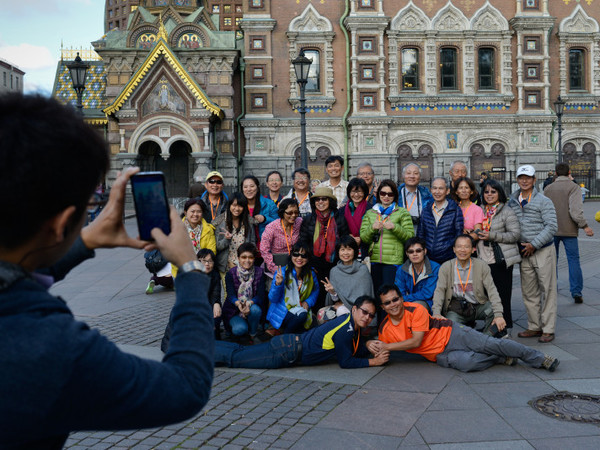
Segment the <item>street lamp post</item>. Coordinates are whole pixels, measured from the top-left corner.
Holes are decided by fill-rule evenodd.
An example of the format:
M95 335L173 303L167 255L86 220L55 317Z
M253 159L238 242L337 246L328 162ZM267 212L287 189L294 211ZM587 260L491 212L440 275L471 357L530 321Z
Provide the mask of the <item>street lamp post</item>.
M557 117L558 144L558 163L562 163L562 117L564 109L565 103L561 98L560 94L554 104Z
M72 81L73 87L77 95L77 109L79 114L83 116L83 107L82 100L83 92L85 89L85 83L87 71L89 67L88 63L83 62L79 55L79 51L74 61L67 64L67 68L69 69Z
M306 143L306 108L305 89L308 79L309 72L312 60L306 57L303 50L301 50L299 56L291 61L294 66L297 82L300 88L300 99L301 131L301 164L303 168L308 168L308 155Z

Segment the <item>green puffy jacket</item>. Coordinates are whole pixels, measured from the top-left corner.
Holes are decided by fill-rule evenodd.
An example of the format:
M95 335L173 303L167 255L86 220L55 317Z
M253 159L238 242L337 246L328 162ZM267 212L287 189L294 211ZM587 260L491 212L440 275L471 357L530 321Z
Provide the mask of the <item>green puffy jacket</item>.
M404 242L409 238L414 236L414 230L412 220L410 215L406 209L401 207L396 207L392 213L386 220L394 224L394 228L390 230L383 228L378 242L374 243L375 230L373 228L373 224L378 220L379 216L378 212L373 209L368 210L363 218L360 233L360 237L363 242L369 246L369 253L371 258L371 262L397 265L403 263L404 259Z

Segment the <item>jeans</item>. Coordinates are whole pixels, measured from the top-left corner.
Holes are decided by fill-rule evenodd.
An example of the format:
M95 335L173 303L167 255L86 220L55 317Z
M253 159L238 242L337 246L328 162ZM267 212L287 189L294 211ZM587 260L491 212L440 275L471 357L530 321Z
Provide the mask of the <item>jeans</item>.
M453 323L450 338L443 352L437 355L436 360L437 364L443 367L449 367L465 372L483 370L502 361L507 357L517 358L537 369L541 366L544 360L544 353L509 339L497 339L478 332L467 326Z
M232 330L232 334L236 336L242 336L248 333L252 336L256 335L258 327L262 312L261 308L258 305L254 304L250 308L250 312L246 319L243 318L238 315L234 316L230 321L230 325Z
M300 336L293 334L285 334L271 338L270 342L249 346L245 346L229 342L219 341L215 341L215 366L223 365L233 368L273 369L293 366L301 361L302 345Z
M559 246L561 241L563 242L567 258L569 271L569 276L570 292L572 297L578 296L582 296L583 281L583 277L580 264L578 242L577 237L554 236L554 243L556 250L557 262L558 264L559 250Z
M284 319L280 328L280 331L287 334L292 333L302 333L304 330L304 324L307 320L308 314L307 312L303 312L299 315L293 314L288 311Z

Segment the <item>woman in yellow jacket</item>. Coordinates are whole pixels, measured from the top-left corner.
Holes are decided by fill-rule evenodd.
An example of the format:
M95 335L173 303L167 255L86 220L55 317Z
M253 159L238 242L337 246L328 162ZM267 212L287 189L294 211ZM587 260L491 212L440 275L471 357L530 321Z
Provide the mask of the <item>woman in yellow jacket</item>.
M216 240L214 230L214 226L210 224L203 219L203 203L197 198L192 198L187 201L184 206L184 217L182 219L190 237L190 239L196 253L203 248L211 249L216 255ZM172 264L172 271L173 277L176 277L178 268Z

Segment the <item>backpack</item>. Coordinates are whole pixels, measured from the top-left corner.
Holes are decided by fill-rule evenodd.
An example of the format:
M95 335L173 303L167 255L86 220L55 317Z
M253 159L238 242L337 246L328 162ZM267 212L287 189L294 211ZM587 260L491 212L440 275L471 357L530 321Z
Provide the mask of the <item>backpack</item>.
M155 249L144 253L145 263L146 268L152 273L155 274L165 267L168 262L163 256L158 249Z

